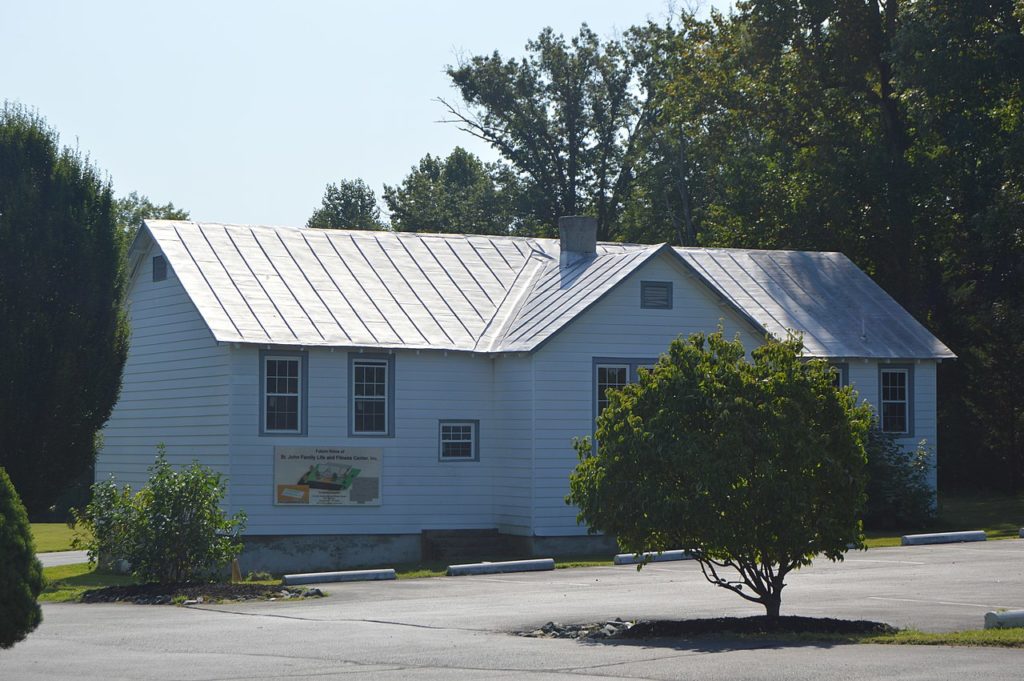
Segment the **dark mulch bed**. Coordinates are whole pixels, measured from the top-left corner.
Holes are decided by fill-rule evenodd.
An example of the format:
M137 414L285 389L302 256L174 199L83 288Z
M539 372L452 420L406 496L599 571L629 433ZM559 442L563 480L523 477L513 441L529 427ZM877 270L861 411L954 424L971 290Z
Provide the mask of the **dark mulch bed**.
M180 603L191 604L195 603L252 600L283 600L314 597L320 597L324 594L318 589L314 589L239 583L186 583L170 585L152 584L112 586L86 591L80 600L85 603L131 602L136 604L157 605Z
M898 630L887 624L871 621L785 616L772 620L762 615L744 618L730 617L683 620L664 620L628 622L618 619L603 622L579 624L563 624L549 621L539 629L517 632L521 636L537 638L566 638L579 640L672 638L683 639L705 636L789 635L820 636L824 638L837 636L878 635L894 633Z
M854 635L891 634L898 630L887 624L872 621L792 616L782 616L773 620L763 615L743 618L729 617L707 619L639 621L629 628L619 632L617 636L623 638L681 638L704 635L739 634L809 634Z

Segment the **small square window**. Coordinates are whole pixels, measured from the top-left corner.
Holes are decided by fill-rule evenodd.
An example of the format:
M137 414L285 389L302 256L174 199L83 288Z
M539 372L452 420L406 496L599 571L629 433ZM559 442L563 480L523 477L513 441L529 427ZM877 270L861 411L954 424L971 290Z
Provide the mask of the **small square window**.
M439 461L479 461L478 421L440 421L439 426Z
M641 281L641 308L646 309L672 309L672 282L650 281Z
M166 280L167 276L167 261L163 255L158 255L153 257L152 262L152 281L157 282Z

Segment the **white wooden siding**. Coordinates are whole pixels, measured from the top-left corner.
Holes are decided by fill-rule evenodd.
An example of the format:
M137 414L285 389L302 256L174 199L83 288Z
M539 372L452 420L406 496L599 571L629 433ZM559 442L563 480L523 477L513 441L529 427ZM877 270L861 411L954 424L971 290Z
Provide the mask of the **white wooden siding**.
M697 331L714 332L721 321L729 338L738 332L748 351L761 342L747 323L711 294L703 284L691 279L679 265L667 257L661 257L646 264L533 355L535 400L534 463L534 534L541 536L582 535L587 529L576 523L577 508L566 505L563 500L568 491L568 477L578 461L571 444L573 437L592 434L594 389L593 382L593 359L597 357L638 359L658 357L675 337ZM641 282L645 280L673 281L673 306L671 310L640 308Z
M169 462L184 465L196 459L222 473L228 473L228 350L217 343L170 267L164 281L152 282L152 257L161 253L155 247L143 260L129 290L131 337L119 400L103 430L104 443L96 462L96 480L105 480L113 473L117 480L137 488L147 479L147 469L153 463L158 443L166 444Z
M910 366L913 374L912 409L913 432L910 437L898 438L897 442L907 451L913 451L922 441L930 456L928 481L933 490L937 490L937 435L936 398L937 392L936 371L937 363L930 360L894 362L894 366ZM859 400L868 402L876 411L879 398L879 369L887 366L885 362L854 360L849 363L849 381L858 394Z
M493 470L493 490L496 526L502 532L527 536L533 533L533 388L533 363L530 355L497 358L493 363L495 462Z
M428 351L399 351L395 357L395 437L348 437L348 352L316 348L308 349L308 436L259 435L259 350L253 346L232 348L231 450L232 454L233 508L246 510L249 535L305 534L390 534L417 533L424 529L483 529L496 527L492 481L496 460L500 455L499 440L492 410L492 360L486 357ZM273 446L305 446L380 447L383 452L381 506L307 507L273 505ZM438 428L440 419L479 420L480 461L438 462Z

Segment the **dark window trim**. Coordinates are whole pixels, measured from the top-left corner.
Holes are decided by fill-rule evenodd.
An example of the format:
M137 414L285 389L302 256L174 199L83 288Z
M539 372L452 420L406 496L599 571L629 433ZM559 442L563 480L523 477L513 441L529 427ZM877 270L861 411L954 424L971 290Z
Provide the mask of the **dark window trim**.
M441 419L438 423L438 461L443 463L460 462L478 462L480 459L480 423L479 419ZM472 426L473 442L473 456L468 458L458 457L443 457L442 425L452 425L454 424L462 425L467 424Z
M877 377L878 383L878 401L876 411L879 421L879 428L882 428L883 391L882 374L887 371L896 371L905 372L907 377L907 393L906 406L907 410L906 421L907 430L902 432L890 431L885 431L899 438L913 438L915 426L914 419L914 364L879 364Z
M155 255L152 259L152 281L155 282L166 281L168 274L168 264L165 255Z
M831 368L839 373L840 379L840 388L846 387L850 385L849 376L849 364L845 362L841 362L839 363L830 363Z
M629 370L627 379L628 383L635 383L638 379L638 369L642 367L651 367L657 363L657 358L593 357L592 362L592 379L591 388L592 410L592 427L596 423L598 404L597 388L598 384L598 367L605 365L628 366Z
M673 281L641 281L641 309L673 309ZM648 304L647 295L647 290L652 287L663 287L667 288L667 305L664 306Z
M348 436L355 438L395 438L395 355L390 353L350 352L348 356L348 398L347 402L348 416ZM387 360L387 385L386 408L387 428L385 433L367 433L355 432L354 427L355 401L354 380L355 376L354 367L356 362L362 360L371 360L378 361Z
M308 432L308 353L304 351L277 351L270 349L260 349L259 354L259 382L258 386L259 404L259 435L269 437L305 437ZM299 431L287 431L267 430L265 421L266 395L266 359L275 357L292 358L298 358L300 362L299 411Z

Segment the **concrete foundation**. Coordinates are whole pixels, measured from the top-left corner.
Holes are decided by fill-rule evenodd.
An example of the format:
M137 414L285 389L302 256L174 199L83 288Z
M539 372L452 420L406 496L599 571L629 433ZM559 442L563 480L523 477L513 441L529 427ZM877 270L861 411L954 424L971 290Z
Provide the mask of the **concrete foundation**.
M617 542L614 537L602 535L583 535L585 536L524 537L529 543L531 551L530 555L539 557L553 556L557 559L575 556L595 556L604 554L610 558L619 551Z
M252 571L263 571L273 573L329 572L357 568L376 568L401 564L415 564L431 558L424 556L425 543L421 534L397 535L336 535L244 536L245 547L239 559L242 575ZM496 538L502 545L501 554L510 558L563 557L606 554L610 557L618 551L615 539L604 536L578 536L544 537L497 534ZM466 560L493 560L495 556L490 555L494 540L481 541L480 552L488 555L473 555L472 546L463 546Z
M274 573L327 572L360 567L379 567L402 563L414 563L420 561L421 543L419 534L401 535L304 535L282 536L244 536L245 547L239 559L242 574L252 571L263 571Z

